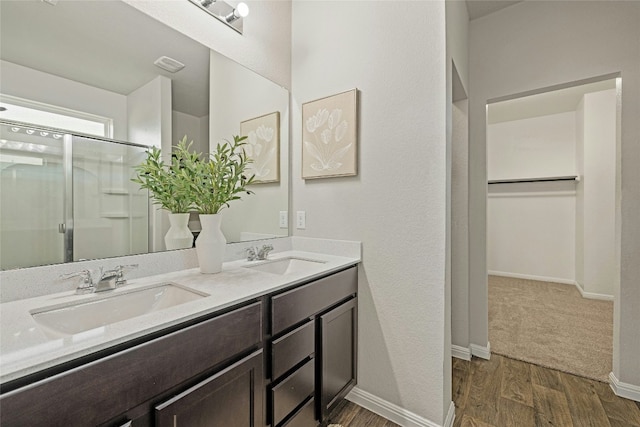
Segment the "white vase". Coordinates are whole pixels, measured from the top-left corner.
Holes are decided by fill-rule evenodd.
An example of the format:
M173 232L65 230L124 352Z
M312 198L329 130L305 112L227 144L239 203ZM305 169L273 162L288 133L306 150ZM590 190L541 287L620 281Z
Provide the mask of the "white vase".
M226 239L220 228L222 215L218 214L200 214L201 231L196 241L196 249L201 273L219 273L222 269L222 265L225 253L226 243Z
M165 244L167 250L191 248L193 245L193 233L188 229L189 213L169 213L169 217L170 227L164 238Z

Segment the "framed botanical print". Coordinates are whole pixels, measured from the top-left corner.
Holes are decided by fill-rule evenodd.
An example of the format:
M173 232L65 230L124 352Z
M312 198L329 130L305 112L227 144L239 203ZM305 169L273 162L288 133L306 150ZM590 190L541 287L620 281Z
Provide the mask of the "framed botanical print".
M302 179L311 179L357 175L357 88L348 91L302 104L303 133L302 162Z
M243 147L248 158L252 160L247 169L247 173L256 175L253 182L254 184L279 182L280 176L279 164L280 150L280 112L275 112L241 122L240 127L241 136L247 136L246 144Z

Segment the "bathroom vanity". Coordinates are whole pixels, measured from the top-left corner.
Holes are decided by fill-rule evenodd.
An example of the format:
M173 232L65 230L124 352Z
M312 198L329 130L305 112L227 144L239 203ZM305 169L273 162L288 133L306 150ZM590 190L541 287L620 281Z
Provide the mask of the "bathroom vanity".
M37 425L164 426L286 426L291 427L314 426L327 421L330 412L356 383L357 325L357 259L315 254L302 255L321 259L322 263L307 270L277 271L278 263L273 261L252 265L244 261L230 263L220 275L203 275L191 270L146 279L129 287L142 286L149 282L167 279L203 293L206 297L148 315L114 323L104 328L103 339L93 337L80 343L73 343L73 336L57 338L44 334L47 340L68 348L66 354L53 351L26 362L3 365L0 423L4 426ZM41 305L51 297L42 297L8 303L9 313L3 312L3 323L7 316L23 309L32 314L29 305ZM26 317L6 323L29 327Z

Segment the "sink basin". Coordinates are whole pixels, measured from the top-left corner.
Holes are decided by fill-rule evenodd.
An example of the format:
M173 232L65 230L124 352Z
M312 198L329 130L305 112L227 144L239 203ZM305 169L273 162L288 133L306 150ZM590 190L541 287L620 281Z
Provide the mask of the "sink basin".
M317 269L322 264L326 263L326 261L321 261L295 257L289 257L270 261L260 264L244 266L245 268L249 268L263 272L281 275L296 274L309 272Z
M44 327L46 332L53 332L64 335L73 335L120 321L158 311L202 298L209 295L172 283L164 283L143 288L100 296L76 303L70 303L31 311L31 315L38 324Z

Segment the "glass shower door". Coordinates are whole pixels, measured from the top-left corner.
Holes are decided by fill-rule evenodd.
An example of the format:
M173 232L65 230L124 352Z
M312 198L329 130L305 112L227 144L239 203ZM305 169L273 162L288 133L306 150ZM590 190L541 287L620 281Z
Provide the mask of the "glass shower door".
M20 125L0 123L0 269L8 269L64 262L64 214L63 210L65 184L63 134Z
M149 231L148 218L149 207L147 191L140 191L138 184L130 182L134 175L133 167L143 161L146 156L145 148L121 143L73 135L73 216L74 220L73 243L73 260L101 258L143 253L148 252Z

